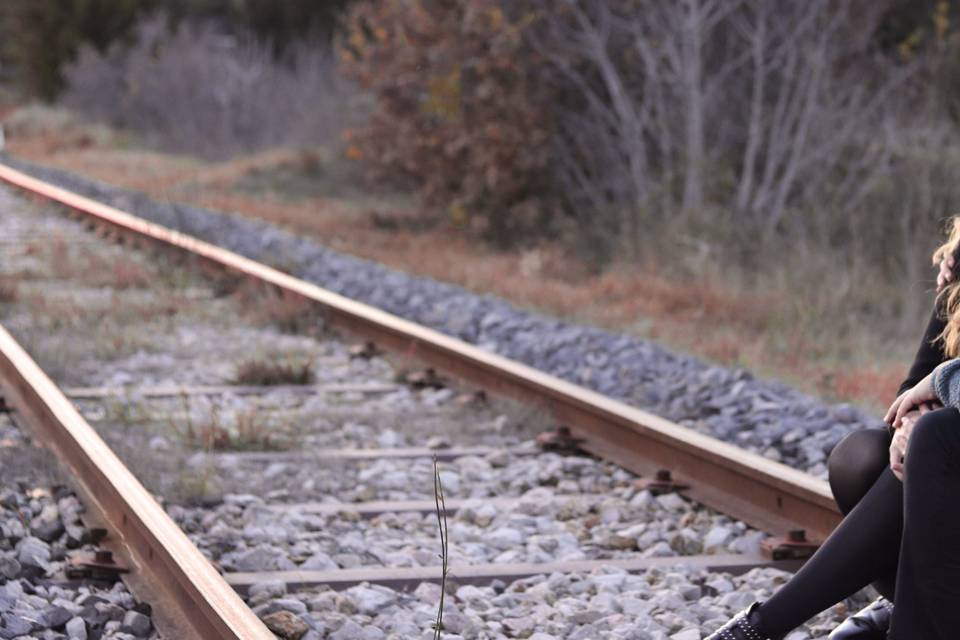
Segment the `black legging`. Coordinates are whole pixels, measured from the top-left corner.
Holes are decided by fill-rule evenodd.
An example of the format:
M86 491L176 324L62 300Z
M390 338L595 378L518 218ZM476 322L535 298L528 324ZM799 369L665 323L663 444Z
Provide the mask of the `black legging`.
M910 439L905 464L905 483L901 483L888 467L889 431L876 429L853 432L836 446L829 460L830 485L845 518L808 562L759 609L762 631L770 637L781 637L808 619L871 583L895 604L890 640L951 640L960 636L960 449L960 412L954 408L942 408L919 417Z

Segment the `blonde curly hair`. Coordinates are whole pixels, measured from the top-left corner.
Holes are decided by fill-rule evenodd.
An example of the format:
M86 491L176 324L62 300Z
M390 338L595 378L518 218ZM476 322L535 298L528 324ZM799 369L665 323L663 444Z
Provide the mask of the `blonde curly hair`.
M947 323L938 338L943 340L945 354L952 358L960 356L960 281L955 277L940 293L938 297L938 303L942 302L942 310ZM955 268L960 267L960 256L958 250L960 246L960 215L954 215L949 224L948 239L933 252L932 259L933 264L937 265L946 256L953 255L956 261Z

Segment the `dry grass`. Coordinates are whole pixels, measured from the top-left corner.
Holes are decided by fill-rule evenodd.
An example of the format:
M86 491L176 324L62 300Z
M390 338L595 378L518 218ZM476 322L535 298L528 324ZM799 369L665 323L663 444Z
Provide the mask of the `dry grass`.
M559 245L547 243L533 250L501 253L475 242L454 225L442 222L422 229L404 222L414 217L409 205L369 197L308 195L294 198L269 185L269 175L308 160L280 152L255 156L226 163L204 163L175 156L117 148L106 145L48 151L49 146L30 138L10 141L13 154L148 193L154 197L230 211L284 226L333 248L415 274L455 283L475 291L499 295L529 309L635 334L726 365L747 367L762 375L778 377L803 390L833 400L853 401L879 411L890 400L916 346L921 326L897 328L894 313L873 314L869 327L852 320L850 295L833 295L821 276L811 277L799 294L783 284L795 286L797 265L744 282L717 271L709 260L697 260L678 245L677 265L649 263L615 265L598 274ZM252 292L241 286L237 294L251 314L288 332L315 330L318 319L306 302ZM883 300L889 292L853 288L862 300ZM255 171L260 191L252 191L247 177Z
M199 470L182 468L173 478L172 486L164 493L173 501L180 504L199 506L206 506L218 504L222 499L222 492L212 463L209 463Z
M288 427L274 424L271 420L254 408L235 413L229 418L224 418L218 408L213 406L206 420L196 424L188 417L182 426L174 428L186 446L211 451L257 451L286 450L295 446L295 440L292 436L292 431Z
M435 640L441 640L443 633L443 617L445 597L447 586L449 551L448 553L449 540L448 525L445 505L445 501L437 457L433 457L435 505L438 525L440 545L441 571L440 596L437 609L437 614L433 627Z
M116 293L100 300L81 300L71 295L61 295L45 294L39 291L31 291L20 295L20 299L26 303L41 322L47 322L53 328L63 328L94 324L122 326L130 324L142 324L174 316L179 312L185 302L176 295L164 296L154 296L137 300L120 299Z
M60 280L81 281L88 286L97 286L120 290L133 289L148 289L151 284L151 274L139 259L122 254L107 257L89 247L83 246L73 246L60 237L55 237L51 242L44 245L28 247L28 250L36 254L46 251L51 277Z
M303 385L312 384L315 379L312 368L313 362L309 360L303 362L270 360L264 359L251 359L238 364L232 383L240 385L260 386L283 385Z
M9 304L15 303L19 297L19 284L17 280L10 276L0 276L0 303Z
M118 257L111 262L109 273L109 279L106 284L115 289L148 288L150 284L150 278L146 270L140 263L134 260L127 258Z
M272 326L284 333L320 336L325 330L323 314L318 306L299 296L278 293L246 280L232 294L236 303L236 307L242 309L250 319L258 324Z
M39 104L34 104L23 107L7 110L3 117L6 136L11 140L15 140L30 146L35 153L53 154L70 149L87 149L113 145L122 141L122 136L104 126L90 124L82 121L67 111Z

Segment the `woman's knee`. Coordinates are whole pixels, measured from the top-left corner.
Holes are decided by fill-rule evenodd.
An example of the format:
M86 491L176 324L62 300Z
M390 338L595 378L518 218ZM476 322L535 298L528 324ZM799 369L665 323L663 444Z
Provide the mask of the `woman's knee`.
M960 451L960 412L955 408L950 407L929 412L920 417L914 425L910 434L905 459L908 469L912 467L918 470L940 458L955 458Z
M835 500L843 513L848 513L867 492L888 464L889 456L890 433L885 429L865 429L852 432L842 439L833 449L828 460L829 481Z

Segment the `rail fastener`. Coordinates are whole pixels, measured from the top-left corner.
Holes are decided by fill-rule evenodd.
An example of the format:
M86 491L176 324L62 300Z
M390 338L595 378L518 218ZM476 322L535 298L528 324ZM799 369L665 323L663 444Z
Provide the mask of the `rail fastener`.
M565 425L559 425L552 430L546 431L537 435L535 439L536 444L543 450L564 454L573 455L581 454L585 453L583 446L586 441L584 437L575 437L570 427Z
M767 538L761 541L761 552L767 557L775 561L788 560L804 560L812 556L820 546L807 539L806 531L802 529L793 529L788 532L786 536L775 536Z
M127 565L118 561L110 549L97 549L92 553L82 553L69 557L65 569L66 578L75 579L88 578L94 580L116 581L122 574L129 573L130 569Z
M689 484L675 482L669 469L658 469L653 477L646 477L637 479L633 485L638 489L648 491L654 495L658 495L671 492L680 492L690 488Z

